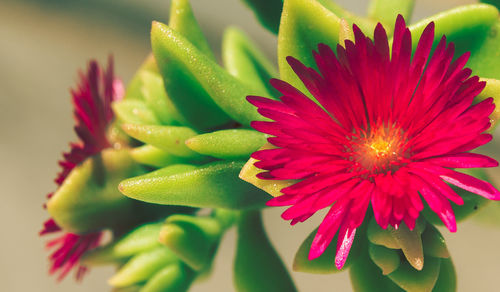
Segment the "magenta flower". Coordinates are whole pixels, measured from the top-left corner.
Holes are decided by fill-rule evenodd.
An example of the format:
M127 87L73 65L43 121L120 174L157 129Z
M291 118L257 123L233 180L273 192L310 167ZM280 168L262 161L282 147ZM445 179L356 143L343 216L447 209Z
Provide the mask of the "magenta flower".
M101 69L97 62L93 60L89 62L86 74L80 72L80 80L76 90L71 90L76 124L74 129L80 139L79 143L70 143L71 151L63 154L64 159L58 163L63 168L55 180L56 184L60 186L72 170L86 159L111 146L106 135L107 129L114 116L111 107L111 101L122 99L124 92L122 81L114 78L112 58L108 62L108 67L105 71ZM51 217L45 223L40 235L52 234L61 231L65 233L54 239L47 242L47 249L56 249L49 257L51 262L50 273L53 274L59 272L59 280L63 279L72 268L77 267L76 278L81 280L87 268L79 264L80 257L87 251L100 245L101 232L90 233L81 235L64 232ZM47 196L50 199L52 193Z
M435 51L431 54L434 37L434 23L430 23L423 32L413 57L411 35L401 15L396 21L391 55L386 32L380 23L376 26L373 41L367 37L354 25L355 44L347 39L344 47L338 45L336 56L328 45L318 44L318 52L313 52L319 72L307 67L292 57L287 58L289 64L319 105L286 82L274 79L270 82L282 95L279 101L253 96L247 99L258 108L259 113L274 121L255 121L251 125L259 131L275 136L267 140L277 148L258 151L251 156L259 161L254 166L267 171L258 174L259 179L274 180L300 180L294 184L281 190L283 195L269 200L268 206L291 206L281 216L286 220L291 220L292 225L306 220L320 209L330 207L329 211L320 225L311 247L309 256L311 260L321 255L338 232L335 265L340 269L345 263L356 232L363 220L370 204L377 222L384 229L390 224L396 228L403 222L412 230L423 206L422 197L452 233L456 231L455 217L449 201L459 205L464 203L448 183L492 200L500 200L500 192L487 182L454 170L458 168L495 167L499 163L490 157L468 152L492 140L492 136L484 132L490 128L489 116L495 108L492 97L473 105L474 99L486 86L477 76L471 77L471 69L464 68L469 56L468 52L453 61L454 45L443 36Z

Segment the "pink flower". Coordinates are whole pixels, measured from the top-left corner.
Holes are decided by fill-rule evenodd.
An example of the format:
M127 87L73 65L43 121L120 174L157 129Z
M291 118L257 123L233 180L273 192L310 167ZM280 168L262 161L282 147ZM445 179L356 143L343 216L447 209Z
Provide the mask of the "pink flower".
M97 154L106 148L111 147L106 135L107 129L114 116L111 107L111 102L122 98L124 92L122 82L114 77L113 68L113 60L109 57L108 67L105 71L101 69L97 62L93 60L89 62L86 74L80 72L80 80L76 90L71 90L74 109L74 116L76 124L74 128L80 140L76 143L70 143L71 151L63 154L64 159L58 162L62 169L55 180L56 184L60 187L72 169L91 156ZM79 264L79 259L85 252L98 246L101 238L101 231L82 235L64 232L51 217L45 223L40 235L52 234L62 231L63 234L47 243L47 248L56 250L50 256L51 265L50 274L59 272L59 280L63 279L72 268L77 267L76 278L80 280L88 268ZM52 193L47 196L50 199Z
M318 52L313 52L319 72L307 67L292 57L287 58L289 64L319 105L288 83L275 79L270 82L282 95L279 101L253 96L247 99L258 108L259 113L274 121L256 121L251 124L257 130L274 136L267 140L277 148L258 151L251 156L259 161L254 165L264 171L257 177L268 180L300 180L294 184L281 190L283 195L269 200L268 206L290 206L281 216L286 220L291 220L292 225L306 220L320 209L330 207L329 211L320 225L311 247L309 256L311 260L321 255L338 232L337 251L335 261L337 268L343 268L356 232L363 220L370 204L377 222L384 229L390 224L396 228L403 222L412 230L423 206L422 197L452 233L456 231L455 217L449 201L461 205L463 201L448 184L454 185L492 200L500 200L500 192L487 182L453 170L459 168L496 167L499 163L490 157L468 152L492 140L492 135L484 133L490 126L489 116L495 108L492 97L473 105L474 99L486 85L476 76L470 77L471 69L464 68L469 56L468 52L453 61L454 46L443 37L432 55L431 50L434 38L434 23L430 23L423 32L413 57L411 35L402 16L398 16L396 23L391 55L385 30L379 23L375 29L373 41L368 38L354 25L355 44L347 39L344 47L338 45L336 56L328 45L318 44Z

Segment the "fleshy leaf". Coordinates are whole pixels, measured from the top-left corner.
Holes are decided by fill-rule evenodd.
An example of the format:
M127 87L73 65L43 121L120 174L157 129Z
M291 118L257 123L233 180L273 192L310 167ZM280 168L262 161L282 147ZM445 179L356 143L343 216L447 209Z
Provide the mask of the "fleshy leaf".
M500 1L498 0L480 0L479 2L485 3L496 6L499 10L500 8Z
M130 257L134 255L154 248L160 245L158 241L158 238L162 224L160 223L150 223L138 227L122 237L114 241L110 244L93 250L85 254L82 260L85 264L96 265L112 263Z
M197 217L185 215L172 215L167 219L160 232L160 242L167 246L171 250L188 265L195 270L202 270L211 264L219 239L223 231L223 228L217 219L208 217Z
M437 14L409 26L412 36L413 48L416 49L417 44L424 29L431 21L435 21L435 36L434 45L437 45L442 36L446 35L448 41L454 42L456 50L456 55L462 54L467 51L471 51L471 59L469 59L468 67L470 66L475 74L478 73L470 63L474 56L476 51L480 47L491 28L498 18L498 10L492 6L484 4L472 4L454 8ZM486 56L477 56L482 59Z
M146 58L146 59L132 78L127 87L125 93L124 100L143 100L141 89L143 85L142 81L141 76L143 72L148 72L152 74L156 74L159 75L158 68L156 62L152 53Z
M168 266L162 269L151 277L140 291L141 292L187 292L194 278L194 273L187 267L181 263L177 263Z
M422 240L425 254L433 257L446 258L451 257L448 250L444 239L440 232L431 224L429 224L426 229L422 235Z
M407 22L410 22L411 17L415 3L415 0L372 0L369 8L368 15L372 18L384 24L384 28L393 30L393 26L396 21L397 14L401 14Z
M155 167L164 167L172 164L176 164L186 162L186 159L178 156L173 155L165 151L151 145L147 144L130 150L130 153L133 159L139 163Z
M383 229L379 226L373 217L368 224L367 235L369 241L374 244L384 246L388 248L395 249L400 249L401 247L399 243L397 242L388 229Z
M391 226L388 227L392 236L400 247L408 262L412 267L420 271L424 265L424 256L421 235L417 228L411 231L409 229L405 224L401 224L397 230Z
M500 79L500 53L498 49L500 45L500 20L498 20L498 11L497 14L497 20L486 33L485 31L482 39L474 40L469 41L476 41L471 49L471 56L467 64L467 66L471 68L475 74L485 78L491 78ZM486 63L485 60L489 60Z
M383 275L387 275L391 273L397 269L400 265L401 261L399 251L394 249L390 249L380 245L376 245L369 242L369 255L372 260L382 271Z
M317 274L329 274L347 270L352 263L357 257L361 248L363 239L357 237L352 246L346 262L341 270L338 269L335 264L336 248L334 244L329 245L322 255L312 261L308 258L312 242L317 232L316 228L304 241L299 248L295 255L293 265L293 271ZM336 234L331 242L336 242L339 234Z
M261 207L269 197L266 194L242 181L238 178L238 174L243 165L243 162L220 161L204 165L192 170L173 174L162 174L162 170L157 171L146 175L125 180L120 183L119 188L126 196L139 200L157 204L190 206L197 207L241 209Z
M207 129L226 123L230 120L228 115L242 124L248 126L251 121L262 119L255 107L246 101L246 95L263 95L267 94L256 88L252 88L239 81L213 61L202 53L180 34L171 28L158 22L154 22L151 33L153 50L164 79L165 86L170 97L184 116L190 118L190 122L198 128Z
M495 99L497 105L498 104L497 100L500 99L500 80L494 79L483 78L480 80L487 81L486 86L483 90L477 97L478 100L483 100L487 98L492 97ZM498 121L500 118L500 106L496 106L494 110L490 117L492 121L492 125L489 131L489 132L493 132L493 131L496 127L498 125Z
M243 167L240 172L239 177L243 180L249 183L266 192L272 196L275 197L283 195L281 192L282 189L291 185L297 182L297 180L267 180L259 179L256 175L262 171L262 170L254 166L254 163L259 161L253 158L250 158ZM271 144L267 143L258 150L270 149L274 147Z
M404 291L387 277L383 275L380 268L372 262L372 261L369 257L367 249L365 250L351 266L349 270L349 274L352 286L354 292L373 292L376 286L377 291L392 292L399 292Z
M231 130L223 130L199 135L186 140L187 147L196 152L205 155L207 155L222 159L248 159L250 155L261 147L266 143L266 135L253 130L241 129L235 129Z
M199 157L199 154L189 149L185 144L186 140L197 135L195 131L188 127L172 126L144 125L124 124L122 127L127 134L145 143L149 144L174 155L182 157L193 158Z
M213 53L193 13L192 8L188 0L173 0L171 4L170 11L169 26L184 36L192 44L201 52L211 59L215 60Z
M234 27L230 27L224 32L222 47L222 55L224 66L228 72L242 82L254 87L258 86L260 91L267 92L266 96L278 95L276 91L270 84L269 79L278 77L278 73L274 66L265 56L244 33L244 32Z
M162 246L141 253L135 256L127 262L124 266L120 268L118 272L109 279L108 282L111 286L118 287L124 287L140 283L151 278L156 273L169 264L174 264L178 262L176 255L166 247Z
M178 111L175 106L166 94L162 78L158 74L154 74L145 70L140 75L141 80L143 85L141 89L142 96L149 107L155 114L156 118L164 125L175 124L179 122L185 124L185 120Z
M440 267L441 259L428 256L425 259L425 264L422 270L418 271L411 266L406 261L402 262L399 268L388 276L391 280L395 282L400 287L408 292L431 292L437 281L440 271Z
M312 0L285 0L283 10L278 37L278 62L280 74L280 79L288 82L301 91L306 92L305 87L287 63L286 58L292 56L300 61L308 67L314 67L315 63L311 51L316 50L319 43L324 43L334 48L338 42L340 23L340 18L316 1Z
M116 102L112 103L112 108L116 115L117 119L123 123L140 124L146 124L144 125L153 124L160 124L160 122L157 118L155 114L148 106L144 101L133 99L128 100L123 100Z
M242 213L238 223L238 238L236 256L234 264L234 281L237 292L284 291L290 292L297 291L289 274L286 268L271 244L265 233L260 212L256 211L249 211Z
M47 209L51 216L64 230L75 233L84 233L108 227L126 225L126 219L134 208L133 201L126 198L116 189L116 185L125 178L143 173L144 170L133 161L126 150L117 150L106 149L101 154L89 158L80 165L75 167L47 203Z
M450 258L443 258L441 260L439 276L437 281L434 287L433 292L453 292L457 291L457 285L456 274L454 266Z

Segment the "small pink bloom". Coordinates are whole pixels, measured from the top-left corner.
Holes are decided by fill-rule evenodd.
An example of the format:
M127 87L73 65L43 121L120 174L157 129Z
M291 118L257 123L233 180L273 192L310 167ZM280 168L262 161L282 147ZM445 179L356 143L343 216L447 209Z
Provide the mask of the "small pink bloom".
M257 176L267 180L301 180L281 190L283 195L270 200L268 206L290 206L281 216L293 224L305 221L321 208L330 208L319 228L311 247L309 258L313 259L321 255L338 232L337 252L335 263L339 270L344 265L357 229L361 224L370 204L379 226L386 229L389 224L397 228L403 221L410 229L414 228L420 212L424 206L422 197L452 233L456 231L456 222L450 202L463 205L463 199L454 192L448 183L493 200L500 200L500 192L487 182L453 170L455 168L477 168L498 166L498 162L487 156L467 152L491 141L491 135L484 133L490 126L489 116L495 108L492 97L473 105L473 101L486 85L465 66L469 56L468 52L454 60L454 45L443 36L432 55L431 50L434 38L434 23L430 23L424 30L412 59L412 44L410 30L406 27L403 17L399 16L396 22L391 54L386 32L380 23L376 26L373 41L367 37L354 25L355 42L347 40L344 47L338 45L336 55L328 45L318 44L318 52L313 52L319 72L304 65L292 57L287 58L290 65L319 105L288 83L275 79L270 82L282 95L279 101L252 96L247 99L258 108L259 113L273 121L256 121L251 124L257 130L274 136L267 140L277 148L257 151L251 156L259 161L254 165L266 171Z
M76 143L70 143L71 150L63 154L64 159L58 162L62 169L55 180L56 184L60 186L72 170L90 156L97 154L106 148L111 147L106 135L107 129L114 116L111 107L111 102L122 98L124 92L122 82L114 77L113 68L113 59L109 58L107 70L103 70L96 61L90 60L86 74L81 72L77 88L71 91L74 110L74 116L76 124L74 128L80 140ZM64 232L51 217L45 223L40 235L50 234L62 231L62 235L47 242L47 249L56 249L50 256L51 265L50 272L52 274L59 272L59 280L63 279L72 268L77 268L76 277L79 281L86 272L87 268L79 264L79 259L85 252L98 246L102 237L101 231L82 235ZM52 197L53 193L49 193L48 198Z

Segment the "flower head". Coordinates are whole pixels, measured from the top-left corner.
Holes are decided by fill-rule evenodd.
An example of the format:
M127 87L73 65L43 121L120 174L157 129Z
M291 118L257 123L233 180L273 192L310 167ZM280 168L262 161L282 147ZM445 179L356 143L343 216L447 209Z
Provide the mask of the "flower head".
M110 57L107 69L103 70L95 60L90 61L86 73L80 73L80 78L77 88L71 91L76 124L74 128L79 139L78 143L70 143L71 150L63 155L64 159L58 162L62 169L55 179L56 185L61 186L66 178L73 169L87 158L99 153L104 149L111 146L106 135L108 127L113 118L113 113L111 107L111 102L122 98L124 93L122 82L114 77L112 60ZM59 279L64 278L73 267L77 267L76 278L80 280L87 269L79 264L79 259L85 252L98 246L101 239L101 232L90 233L81 235L65 232L63 234L47 243L47 248L56 250L50 256L51 263L50 274L60 272ZM51 217L45 223L40 235L50 234L63 231ZM49 200L53 193L48 195Z
M456 231L455 217L449 201L461 205L464 201L448 184L454 185L492 200L500 200L500 192L487 182L454 170L454 168L496 167L498 163L490 157L468 152L492 140L492 135L484 133L490 126L489 116L495 108L492 97L474 104L474 99L486 85L476 76L471 77L471 69L464 68L469 56L468 52L454 60L454 45L443 36L432 54L434 23L430 23L424 30L412 58L412 44L410 30L406 27L403 17L399 16L396 22L391 52L386 32L380 23L376 26L373 41L364 35L357 26L353 27L355 42L345 40L345 47L338 45L336 55L328 45L318 44L318 52L313 52L319 73L290 56L286 59L317 103L286 82L274 79L270 82L282 95L279 101L252 96L247 99L258 108L259 113L273 121L256 121L251 124L257 130L274 136L267 140L277 148L257 151L251 156L258 160L254 165L264 171L257 177L268 180L299 180L281 191L283 195L270 200L269 206L290 206L281 216L293 224L304 221L321 209L329 207L329 211L320 225L311 247L309 257L313 259L321 255L338 232L337 252L335 262L338 269L344 265L357 229L361 225L370 204L377 222L383 229L390 225L396 228L403 222L412 230L424 206L421 197L440 218L451 232Z

